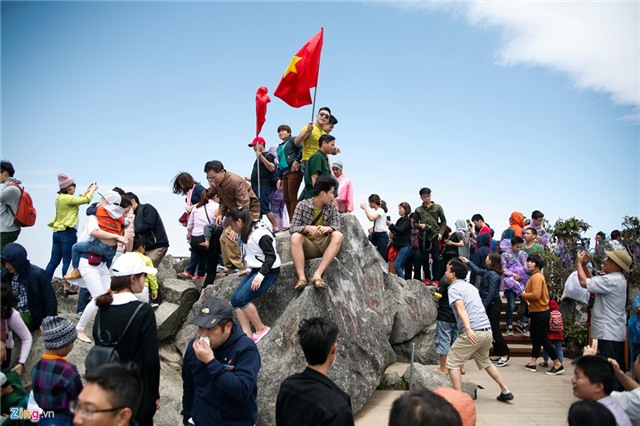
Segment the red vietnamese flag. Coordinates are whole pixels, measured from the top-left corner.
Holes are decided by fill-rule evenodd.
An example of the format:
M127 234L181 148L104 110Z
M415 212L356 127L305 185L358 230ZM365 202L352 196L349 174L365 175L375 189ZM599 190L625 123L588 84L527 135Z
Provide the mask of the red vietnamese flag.
M274 93L274 95L280 98L289 105L296 108L311 104L312 102L309 90L317 85L321 53L323 42L323 27L320 31L312 38L294 55Z

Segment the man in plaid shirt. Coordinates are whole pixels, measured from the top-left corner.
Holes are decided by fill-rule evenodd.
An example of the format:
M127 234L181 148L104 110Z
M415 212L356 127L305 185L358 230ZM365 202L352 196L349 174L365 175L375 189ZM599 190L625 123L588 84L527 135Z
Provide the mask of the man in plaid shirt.
M298 278L294 289L301 292L307 284L304 267L306 259L322 257L321 262L312 277L312 284L317 288L327 288L327 282L321 278L323 273L335 258L343 242L343 235L339 230L339 216L337 208L334 202L334 189L337 181L331 176L320 176L315 180L313 198L299 202L295 209L289 230L291 234L291 253L295 270Z

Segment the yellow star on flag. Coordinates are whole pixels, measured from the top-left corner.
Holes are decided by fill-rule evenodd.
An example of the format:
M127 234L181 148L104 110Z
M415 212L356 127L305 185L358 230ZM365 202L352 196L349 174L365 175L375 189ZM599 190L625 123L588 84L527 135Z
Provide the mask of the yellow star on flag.
M296 64L303 58L298 56L293 56L287 68L283 77L283 78L287 76L290 72L292 72L297 74Z

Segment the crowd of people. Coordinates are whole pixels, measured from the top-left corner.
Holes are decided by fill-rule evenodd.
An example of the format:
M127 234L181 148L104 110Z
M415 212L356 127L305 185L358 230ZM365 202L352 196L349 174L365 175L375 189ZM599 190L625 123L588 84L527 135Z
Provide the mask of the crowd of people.
M100 194L98 184L92 182L83 194L76 194L76 183L69 174L59 173L54 218L49 224L53 231L51 258L45 270L29 263L26 249L17 242L21 229L12 221L22 192L11 163L2 161L2 209L0 218L2 274L2 369L9 374L20 375L31 347L31 333L40 328L46 351L33 370L33 400L42 410L55 412L56 424L89 424L92 417L110 416L120 424L151 425L160 403L159 386L160 366L154 309L161 300L155 273L170 244L157 208L118 187ZM338 121L327 106L295 138L286 124L277 128L280 143L268 149L262 137L250 144L256 156L250 178L227 171L220 160L207 161L203 169L209 187L202 186L190 173L180 172L173 181L173 192L186 198L185 212L178 220L185 226L191 253L187 266L177 277L201 281L202 297L219 274L243 276L229 301L204 298L192 323L198 327L198 335L187 346L182 369L184 424L255 424L257 417L257 378L261 361L257 344L269 333L253 301L267 292L280 278L281 257L277 250L275 232L289 230L296 281L291 284L297 292L310 285L321 291L332 285L323 275L341 250L340 215L354 212L353 188L341 161L329 162L329 156L341 153L330 133ZM440 359L439 371L449 376L454 390L461 392L465 361L472 360L500 386L499 402L508 402L514 399L499 370L512 362L499 322L503 295L507 302L506 335L512 335L516 302L520 300L518 332L531 337L531 357L523 368L533 372L541 365L548 375L563 374L562 321L556 301L551 299L544 276L542 256L551 239L544 227L544 215L536 209L528 221L522 212L513 212L499 241L480 213L455 221L455 229L449 228L443 207L433 202L430 187L418 190L421 203L414 211L408 202L398 204L398 220L393 224L385 201L376 193L360 206L371 223L369 239L392 273L436 287L438 309L435 346ZM588 356L575 362L575 396L604 403L621 425L624 415L638 422L640 398L637 382L625 379L626 278L632 260L620 240L620 231L615 231L601 271L592 271L588 253L580 252L576 266L579 285L596 296L591 315L591 333L598 343L599 367L591 367ZM302 320L297 336L309 366L282 382L276 404L276 424L353 424L350 397L327 377L337 353L338 325L324 317ZM389 424L423 424L420 419L440 409L449 424L460 424L460 411L454 409L456 396L426 392L407 394L394 403ZM84 386L76 367L66 361L77 339L82 344L117 345L120 364L107 364L87 372ZM63 298L78 294L78 324L59 316L51 280L61 261L64 275ZM604 381L590 371L606 369L613 380L598 393L584 398L576 383ZM577 419L598 408L582 403L569 411ZM80 206L87 204L86 217L78 238ZM315 270L307 274L305 260L321 258ZM20 356L11 356L15 337L22 341ZM640 365L639 342L631 345L633 359ZM85 330L90 320L96 317L91 339ZM606 400L615 388L621 396ZM536 364L543 348L544 362ZM91 204L96 193L101 200ZM602 246L602 234L595 241Z

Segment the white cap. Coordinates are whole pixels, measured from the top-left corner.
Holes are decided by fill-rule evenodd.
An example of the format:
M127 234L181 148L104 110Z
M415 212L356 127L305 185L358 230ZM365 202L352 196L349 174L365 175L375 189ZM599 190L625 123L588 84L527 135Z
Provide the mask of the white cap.
M140 274L140 273L153 274L157 274L157 269L152 267L147 266L139 255L135 253L126 253L117 258L111 269L113 276L126 276Z

